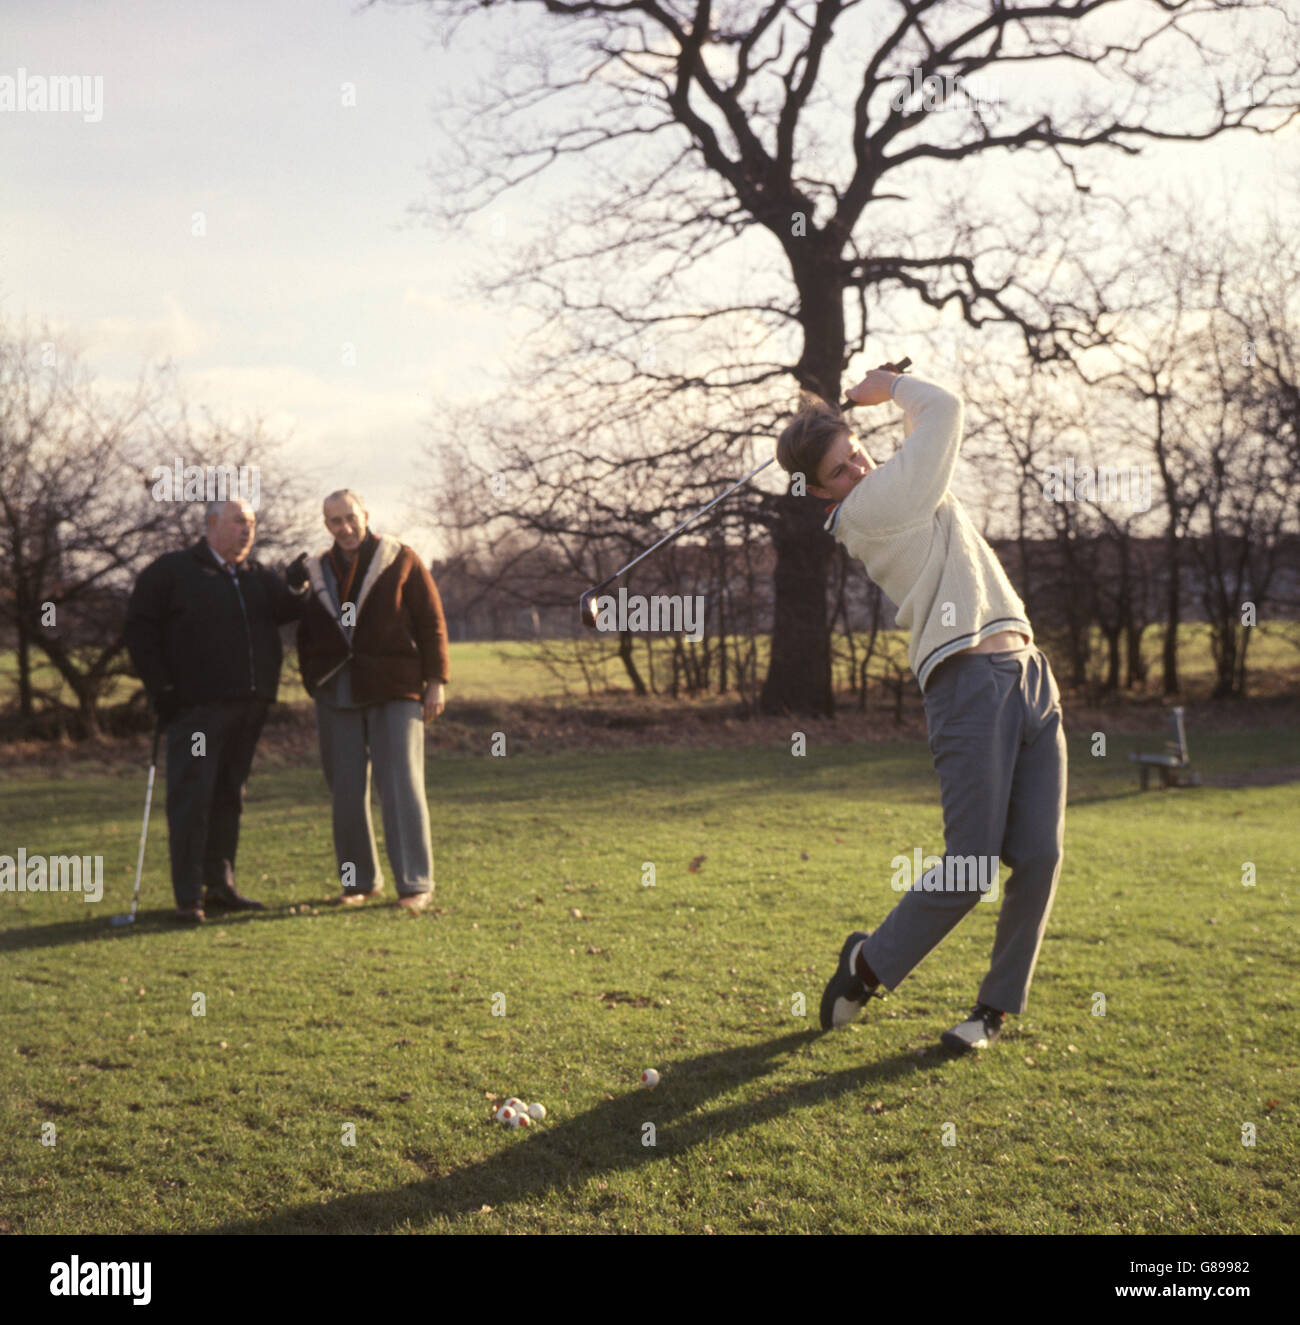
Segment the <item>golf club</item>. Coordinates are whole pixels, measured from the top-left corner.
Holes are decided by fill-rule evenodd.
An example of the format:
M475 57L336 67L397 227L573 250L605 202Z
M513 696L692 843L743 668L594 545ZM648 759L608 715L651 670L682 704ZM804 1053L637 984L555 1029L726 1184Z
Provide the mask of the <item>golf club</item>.
M682 522L678 526L615 573L584 593L580 600L580 614L584 626L594 629L596 625L595 601L601 590L607 587L647 556L674 538L727 496L746 483L774 462L775 456L765 461L712 500L698 511Z
M689 526L738 488L747 483L774 461L774 456L763 463L728 488L654 544L613 574L582 594L580 601L580 616L584 626L593 630L596 626L595 601L601 591L618 579L643 559L676 537ZM905 371L911 364L911 359L905 357L896 364L882 364L880 368L900 372ZM840 409L856 408L857 402L846 399Z
M160 724L155 724L151 761L148 777L146 797L140 840L134 891L129 914L113 916L110 920L111 927L124 927L132 925L135 921L139 898L143 863L156 771L159 742L162 728Z

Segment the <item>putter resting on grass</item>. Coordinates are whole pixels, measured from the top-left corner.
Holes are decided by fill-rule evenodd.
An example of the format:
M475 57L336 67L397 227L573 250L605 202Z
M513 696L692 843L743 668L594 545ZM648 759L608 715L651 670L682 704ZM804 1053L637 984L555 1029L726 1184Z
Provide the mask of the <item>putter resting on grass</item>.
M129 913L114 916L109 920L112 927L124 927L132 925L135 921L139 898L143 863L148 830L158 754L158 747L162 729L160 724L155 723L151 759L148 775L146 797L138 854L137 868L132 901Z

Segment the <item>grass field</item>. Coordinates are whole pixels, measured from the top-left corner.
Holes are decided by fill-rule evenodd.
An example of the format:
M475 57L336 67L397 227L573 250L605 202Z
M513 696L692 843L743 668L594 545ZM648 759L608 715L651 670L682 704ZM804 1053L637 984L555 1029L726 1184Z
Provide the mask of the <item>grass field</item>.
M559 666L546 666L538 643L527 641L476 641L450 644L451 698L476 702L504 702L586 695L588 688L582 668L573 661L575 645L580 648L595 689L631 693L632 685L617 655L617 640L589 633L577 641L549 641L546 647ZM1294 694L1296 673L1300 666L1300 621L1264 622L1250 642L1248 684L1253 694L1276 693L1280 682ZM1204 625L1193 623L1180 627L1180 676L1190 696L1209 691L1213 676L1209 631ZM651 678L644 649L645 638L655 645L655 675L665 688L672 671L668 639L645 636L637 645L633 659L647 681ZM889 674L884 659L889 654L906 666L906 631L883 631L871 677ZM72 692L48 663L38 653L33 684L74 706ZM1159 678L1163 632L1153 628L1144 635L1143 655L1152 673L1148 691L1154 694ZM16 658L12 650L0 652L0 706L16 699ZM292 703L306 699L291 652L282 671L280 699ZM122 677L111 685L106 702L124 703L140 686L134 678ZM836 685L848 689L847 650L843 636L836 635ZM758 676L765 675L770 640L764 637L757 640ZM1047 648L1059 676L1065 670L1063 661ZM858 649L865 649L867 636L857 637Z
M1139 793L1122 749L1098 760L1073 739L1066 865L1027 1012L981 1060L950 1060L936 1038L972 1006L996 919L985 904L858 1026L826 1037L815 1031L819 993L846 931L876 925L892 904L890 857L941 841L936 786L924 742L720 750L643 749L430 760L439 909L416 919L375 903L357 913L332 906L334 868L323 779L315 766L255 769L244 819L241 885L271 910L185 932L166 922L165 818L155 805L140 924L122 932L106 924L129 900L144 790L142 776L8 779L0 788L4 851L104 854L106 897L0 896L8 1033L0 1076L9 1124L0 1137L0 1227L7 1231L860 1232L866 1227L882 1232L1295 1232L1300 1208L1297 783ZM1201 734L1197 767L1219 773L1295 765L1295 731ZM542 1100L550 1119L527 1133L490 1123L491 1096ZM664 1074L653 1093L637 1086L646 1065Z

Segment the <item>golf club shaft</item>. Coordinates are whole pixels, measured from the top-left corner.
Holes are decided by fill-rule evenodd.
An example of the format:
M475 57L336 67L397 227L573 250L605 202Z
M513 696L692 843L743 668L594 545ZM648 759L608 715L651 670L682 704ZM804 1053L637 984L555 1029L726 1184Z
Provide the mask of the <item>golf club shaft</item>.
M588 594L597 593L614 582L647 556L674 538L734 491L748 482L774 461L774 457L765 461L748 474L716 497L649 548L644 551L622 568L591 589Z
M155 781L159 741L162 727L155 725L151 762L148 778L146 798L139 847L136 875L130 915L134 917L138 904L143 862L151 809L152 795Z

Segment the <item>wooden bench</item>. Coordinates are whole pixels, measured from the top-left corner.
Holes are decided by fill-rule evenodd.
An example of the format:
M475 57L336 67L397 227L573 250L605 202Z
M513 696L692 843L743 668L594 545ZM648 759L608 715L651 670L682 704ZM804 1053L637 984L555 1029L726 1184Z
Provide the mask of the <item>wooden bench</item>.
M1129 755L1129 759L1139 765L1140 786L1142 790L1148 789L1151 769L1159 769L1162 788L1200 785L1200 776L1189 770L1190 757L1187 746L1183 707L1172 708L1169 720L1170 738L1165 744L1164 753L1143 754L1139 743L1138 751Z

